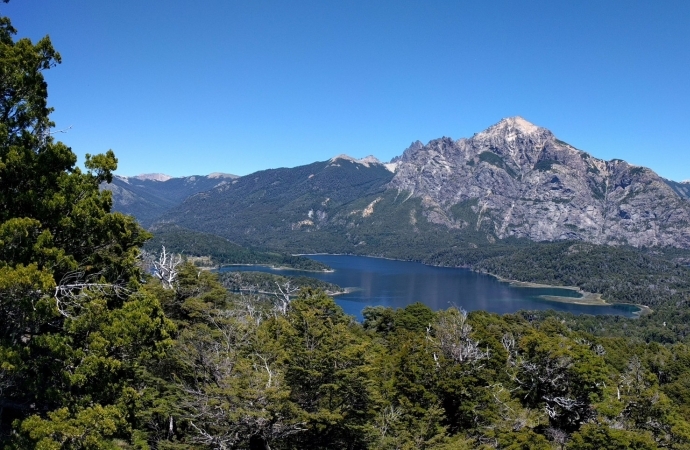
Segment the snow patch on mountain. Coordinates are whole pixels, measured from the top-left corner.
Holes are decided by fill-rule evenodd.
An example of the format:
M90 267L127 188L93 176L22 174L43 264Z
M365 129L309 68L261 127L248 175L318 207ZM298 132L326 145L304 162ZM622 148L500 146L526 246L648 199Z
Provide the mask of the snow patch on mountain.
M132 178L140 180L145 180L160 181L164 182L169 180L173 178L173 177L165 174L159 173L150 173L148 174L142 174L131 177Z
M219 172L215 172L210 174L206 177L214 179L217 178L232 178L230 179L238 178L238 176L236 175L225 173Z
M382 165L381 161L372 155L370 155L360 159L356 159L348 155L344 154L340 154L330 159L329 163L336 166L339 160L347 161L358 164L368 167L373 164Z

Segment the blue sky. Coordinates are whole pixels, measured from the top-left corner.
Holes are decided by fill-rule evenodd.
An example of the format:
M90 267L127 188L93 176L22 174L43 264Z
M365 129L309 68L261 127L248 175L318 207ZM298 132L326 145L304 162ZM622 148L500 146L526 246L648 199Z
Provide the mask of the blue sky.
M0 6L0 14L10 16L21 37L38 38L49 34L64 63L46 73L57 129L73 127L59 137L79 155L113 149L120 160L119 174L161 172L176 176L222 171L242 175L266 168L297 166L344 153L358 158L372 154L385 161L399 154L414 140L426 141L443 136L468 137L505 117L517 115L553 131L560 139L603 159L621 158L675 180L690 179L690 2L684 1L450 1L242 1L165 1L14 0Z

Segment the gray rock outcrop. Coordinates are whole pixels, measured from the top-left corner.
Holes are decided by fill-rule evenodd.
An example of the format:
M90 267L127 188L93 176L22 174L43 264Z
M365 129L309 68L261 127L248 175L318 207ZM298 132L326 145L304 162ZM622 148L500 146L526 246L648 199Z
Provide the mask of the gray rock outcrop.
M559 140L549 130L533 125L519 116L505 119L468 139L453 140L445 137L431 141L425 145L415 142L396 160L396 174L388 186L422 199L427 220L458 229L470 227L490 231L499 239L511 236L528 238L535 241L573 239L604 244L627 244L635 246L672 246L690 248L690 205L688 184L669 182L649 169L631 165L621 160L604 161ZM470 224L467 218L459 220L454 213L459 206L471 209L474 215Z

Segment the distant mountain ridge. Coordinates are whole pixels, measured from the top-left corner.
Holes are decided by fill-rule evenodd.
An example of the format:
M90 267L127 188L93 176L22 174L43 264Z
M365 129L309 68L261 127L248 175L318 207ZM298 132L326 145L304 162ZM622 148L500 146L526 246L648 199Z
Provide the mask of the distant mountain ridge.
M238 177L234 175L221 173L216 173L204 176L173 177L155 172L154 174L144 174L130 177L115 175L111 184L103 184L102 188L111 191L113 196L113 206L115 210L135 216L143 226L147 227L156 219L171 208L177 206L190 196L199 192L215 188Z
M148 174L141 174L136 176L130 177L139 180L165 181L167 181L173 177L165 174L159 173L152 173ZM128 177L121 177L124 178L130 178Z
M560 140L550 131L519 117L510 117L469 138L455 140L445 137L427 143L415 142L398 157L385 164L372 156L357 159L344 155L299 167L264 170L198 191L151 222L153 227L170 224L219 235L239 243L296 252L343 252L416 258L444 248L473 246L508 238L524 238L536 241L577 240L599 244L690 248L690 183L665 180L649 169L631 165L621 160L603 161Z
M297 236L302 243L317 235L311 232L319 230L340 243L344 236L331 235L333 221L340 223L343 218L333 216L339 211L347 210L370 196L383 192L394 174L381 163L370 160L362 162L349 157L338 156L329 160L292 168L269 169L238 178L227 184L194 195L161 217L153 226L173 224L186 228L215 234L244 245L302 252L307 252L316 247L297 244L287 247L282 241Z

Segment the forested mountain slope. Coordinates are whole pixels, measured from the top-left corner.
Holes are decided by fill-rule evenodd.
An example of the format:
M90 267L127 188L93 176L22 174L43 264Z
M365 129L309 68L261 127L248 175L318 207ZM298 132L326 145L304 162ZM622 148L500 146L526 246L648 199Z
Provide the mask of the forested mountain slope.
M477 248L449 248L431 256L423 262L434 265L460 266L497 275L505 279L566 286L576 286L584 291L602 294L605 299L612 302L643 304L655 308L660 305L670 305L675 308L690 302L690 268L673 260L676 255L624 246L614 247L566 240L557 242L541 243L522 241L507 245L499 244Z
M192 195L226 183L237 177L229 174L217 173L206 176L192 176L175 178L160 174L150 174L131 177L114 176L112 182L102 184L102 188L112 192L114 210L132 215L144 226L148 226L157 218L169 209L179 205L183 200Z
M302 252L327 251L334 252L347 251L365 244L356 225L370 219L394 174L382 164L373 160L357 160L342 156L326 161L298 167L266 170L239 178L230 183L191 197L178 207L171 210L154 224L153 230L163 225L173 224L219 235L239 243ZM389 233L397 233L394 227Z

